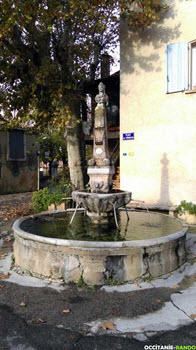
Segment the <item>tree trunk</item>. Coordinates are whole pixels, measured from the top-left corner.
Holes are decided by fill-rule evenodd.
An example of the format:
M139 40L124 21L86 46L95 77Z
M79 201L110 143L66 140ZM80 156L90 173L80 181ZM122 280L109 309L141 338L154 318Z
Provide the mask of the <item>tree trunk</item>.
M67 128L67 143L68 163L70 174L70 179L74 189L84 189L85 183L86 174L85 161L85 152L84 135L82 129L82 124L80 118L80 101L73 101L73 103L69 104L69 107L71 115L71 120L69 125Z

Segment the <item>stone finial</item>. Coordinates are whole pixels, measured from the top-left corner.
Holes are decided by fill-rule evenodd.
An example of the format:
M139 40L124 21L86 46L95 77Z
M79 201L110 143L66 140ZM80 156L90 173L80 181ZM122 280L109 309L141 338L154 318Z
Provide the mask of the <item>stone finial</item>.
M95 100L98 106L100 105L104 106L108 106L109 102L109 98L107 94L105 92L105 86L101 81L98 87L99 93L100 94L96 95Z

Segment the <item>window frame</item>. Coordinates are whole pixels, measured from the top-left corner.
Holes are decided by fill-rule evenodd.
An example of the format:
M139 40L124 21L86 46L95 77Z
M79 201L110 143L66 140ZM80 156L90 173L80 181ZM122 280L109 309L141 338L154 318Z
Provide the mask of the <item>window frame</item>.
M14 131L18 131L23 132L24 140L24 158L14 158L10 157L10 131L7 132L7 161L26 161L26 135L24 131L23 130L19 130L15 129L17 130L11 130Z
M166 51L166 66L167 64L166 71L166 94L171 94L180 92L184 92L187 94L192 93L196 93L196 88L194 88L193 87L193 56L192 52L193 48L196 48L196 39L193 39L195 40L184 42L179 42L167 44ZM187 75L187 86L183 89L176 90L170 91L169 84L169 75L168 71L169 69L168 51L170 44L172 47L172 44L177 44L179 43L187 43L187 70L188 68ZM196 87L196 60L194 60L195 68L195 84L194 86ZM179 65L181 64L180 62ZM174 83L175 85L175 80Z
M188 43L190 45L188 46L189 52L189 89L186 91L192 91L196 92L196 89L193 89L192 75L193 69L193 63L192 50L194 46L196 49L196 39L193 40ZM196 68L196 62L195 64L195 70Z

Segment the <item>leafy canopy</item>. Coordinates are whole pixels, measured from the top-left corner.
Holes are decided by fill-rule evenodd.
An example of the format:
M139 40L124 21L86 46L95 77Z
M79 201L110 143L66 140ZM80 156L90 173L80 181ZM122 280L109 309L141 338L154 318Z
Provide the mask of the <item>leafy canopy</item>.
M39 142L40 146L40 160L46 163L55 159L58 160L62 160L66 161L67 159L67 145L63 130L60 132L58 131L54 128L50 126L43 132L42 132L40 137L38 137L37 142ZM49 154L47 159L45 155L47 151Z
M69 125L72 113L70 105L77 104L79 99L83 98L83 90L86 84L95 79L97 69L101 54L107 52L118 43L119 23L119 16L120 10L123 19L127 21L131 27L142 28L149 25L154 21L158 19L161 12L165 7L160 0L100 0L0 0L0 108L2 112L2 119L10 126L15 127L22 123L34 125L39 130L50 124L63 128Z

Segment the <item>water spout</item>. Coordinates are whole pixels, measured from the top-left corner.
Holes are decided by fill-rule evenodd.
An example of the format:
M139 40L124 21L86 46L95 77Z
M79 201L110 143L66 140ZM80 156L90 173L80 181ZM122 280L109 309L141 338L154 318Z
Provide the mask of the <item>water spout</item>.
M153 226L151 218L151 215L148 207L145 201L141 200L136 200L132 199L132 202L142 203L144 205L147 212L149 216L149 222L150 226L154 227Z
M71 225L73 221L78 209L81 204L82 203L78 202L75 209L72 217L70 222L69 227Z

